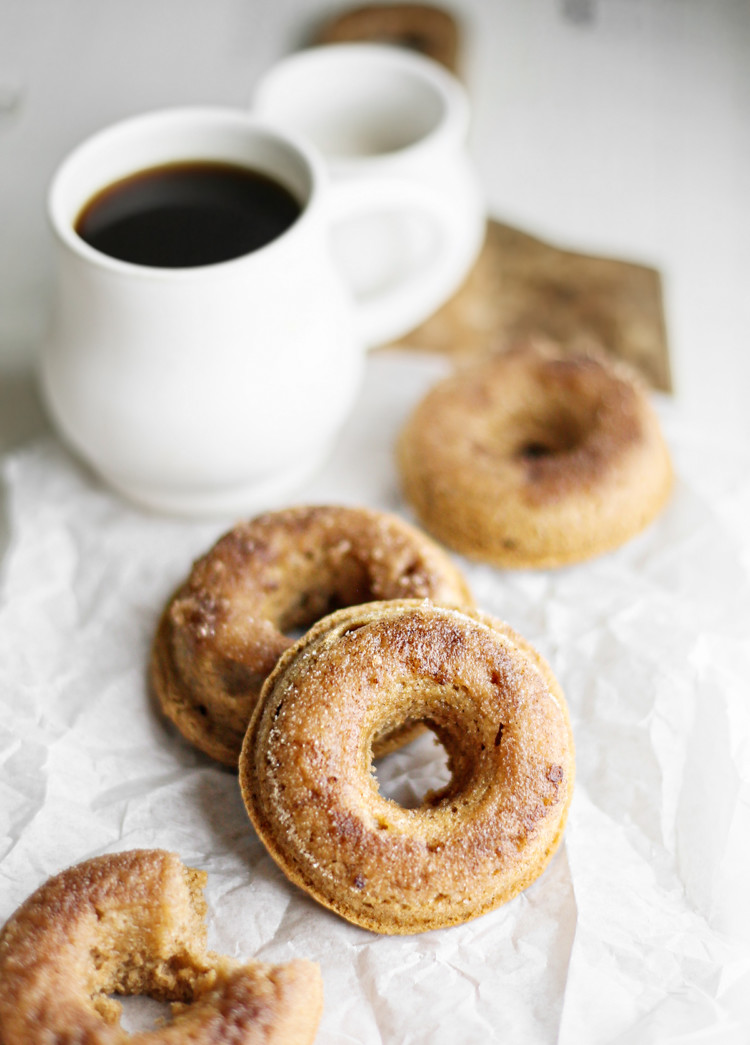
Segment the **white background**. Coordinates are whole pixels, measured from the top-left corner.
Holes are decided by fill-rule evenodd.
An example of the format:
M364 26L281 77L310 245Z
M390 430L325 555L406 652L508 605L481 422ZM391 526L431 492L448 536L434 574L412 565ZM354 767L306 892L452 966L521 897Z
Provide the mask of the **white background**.
M677 396L697 422L707 419L730 438L750 437L750 415L744 404L750 385L750 9L746 0L461 0L452 7L461 21L464 74L474 106L472 147L493 212L501 219L564 245L658 265L663 275ZM0 447L24 438L43 423L28 374L43 333L50 288L51 251L44 206L46 187L58 161L85 136L113 120L154 107L197 102L246 106L256 80L277 58L307 42L320 21L340 8L317 0L41 0L0 0Z

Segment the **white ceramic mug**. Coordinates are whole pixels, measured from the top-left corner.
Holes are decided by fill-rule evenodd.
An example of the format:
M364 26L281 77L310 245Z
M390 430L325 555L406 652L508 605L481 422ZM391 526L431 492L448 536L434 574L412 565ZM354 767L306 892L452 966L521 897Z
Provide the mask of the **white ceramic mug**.
M402 337L436 310L458 289L477 259L486 233L486 203L468 152L470 109L466 93L459 81L437 62L404 48L376 44L356 43L324 45L301 51L279 61L258 83L251 103L256 113L303 136L319 150L332 178L335 198L343 198L362 183L409 182L426 200L442 200L450 217L443 222L415 207L384 208L336 226L333 250L360 300L372 301L374 341L385 341ZM374 303L385 288L397 292L398 301Z
M400 317L404 300L399 286L356 305L330 250L331 229L337 214L350 216L384 206L419 205L419 192L402 183L366 184L332 200L326 172L316 151L292 133L275 129L242 111L204 108L167 110L136 117L98 133L73 151L54 176L49 195L49 213L59 249L56 292L50 333L41 353L41 381L50 412L65 439L106 481L133 500L152 509L194 515L214 515L252 511L267 506L298 484L322 462L353 404L361 376L364 348L391 305ZM232 260L190 268L158 268L120 261L89 246L76 231L75 222L85 204L100 190L133 173L170 163L195 160L224 162L260 170L286 187L302 206L295 224L266 246ZM443 200L423 204L434 215L445 211Z

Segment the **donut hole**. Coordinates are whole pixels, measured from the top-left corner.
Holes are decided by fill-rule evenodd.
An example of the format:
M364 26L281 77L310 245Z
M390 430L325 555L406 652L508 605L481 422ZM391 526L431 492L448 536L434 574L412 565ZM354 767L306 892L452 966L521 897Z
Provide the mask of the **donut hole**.
M585 428L581 418L564 409L560 408L539 417L533 416L527 417L518 425L521 433L513 455L517 459L531 464L574 453L585 440Z
M296 587L293 596L278 610L276 622L278 629L289 638L298 639L318 620L341 609L372 601L376 596L373 587L373 580L364 564L351 557L333 566L329 563L314 564L307 577L296 576L293 580Z
M379 795L405 809L431 811L446 808L458 814L489 754L495 734L485 736L478 722L472 698L465 687L458 683L425 680L409 695L407 686L398 687L389 713L377 723L378 729L398 730L408 726L424 728L422 733L414 741L374 762L370 765Z
M393 568L385 568L376 548L371 557L360 553L346 541L329 549L324 549L318 556L309 551L297 565L292 580L293 587L287 590L272 616L277 627L286 637L297 641L317 621L339 610L380 600L398 598L406 594L429 594L429 569L420 555L403 556Z
M449 752L428 723L428 729L409 744L374 761L373 770L378 790L381 796L405 809L416 809L433 805L435 797L451 788L453 776L451 771Z
M544 443L535 441L531 441L520 448L520 455L528 460L533 460L549 456L553 453L552 447Z

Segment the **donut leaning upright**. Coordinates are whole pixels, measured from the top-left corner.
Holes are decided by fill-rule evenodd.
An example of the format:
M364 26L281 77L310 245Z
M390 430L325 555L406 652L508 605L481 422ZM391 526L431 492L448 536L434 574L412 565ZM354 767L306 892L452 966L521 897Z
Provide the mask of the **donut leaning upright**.
M349 921L379 933L406 934L458 924L488 912L530 885L542 872L560 843L573 790L574 748L566 702L552 671L538 653L506 624L485 614L441 608L427 601L402 600L351 607L324 618L283 655L264 687L246 735L240 759L240 785L248 814L262 842L291 881ZM446 747L451 780L446 787L425 796L421 807L409 810L382 796L372 773L372 738L411 720L426 723Z

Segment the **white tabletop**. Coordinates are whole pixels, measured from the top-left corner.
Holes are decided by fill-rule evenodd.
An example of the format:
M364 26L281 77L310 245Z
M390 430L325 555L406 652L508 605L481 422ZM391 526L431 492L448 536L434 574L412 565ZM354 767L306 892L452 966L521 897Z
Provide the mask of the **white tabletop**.
M462 0L454 5L462 29L463 71L474 105L472 148L494 215L563 246L650 263L662 272L677 400L699 422L707 421L732 439L750 438L750 414L743 403L750 384L750 73L750 6L743 0L537 0ZM78 0L1 0L0 19L0 448L25 439L44 424L30 373L44 327L51 282L51 248L45 216L45 192L53 170L68 150L91 132L126 115L165 105L204 102L245 107L258 78L277 58L307 42L318 23L339 8L319 0L215 0L210 5L194 0L93 4Z

